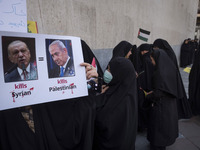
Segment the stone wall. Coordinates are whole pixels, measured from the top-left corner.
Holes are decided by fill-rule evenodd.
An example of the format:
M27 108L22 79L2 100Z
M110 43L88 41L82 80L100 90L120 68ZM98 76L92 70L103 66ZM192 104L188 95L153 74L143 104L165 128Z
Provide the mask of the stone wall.
M173 46L180 46L184 39L189 38L194 38L198 4L198 0L27 0L27 6L28 20L37 21L39 33L48 34L61 35L76 36L80 37L87 42L88 45L93 49L101 50L115 47L121 40L126 40L138 46L144 42L138 39L137 36L139 28L142 28L151 32L148 43L153 43L154 40L158 38L162 38L168 41ZM175 49L178 57L181 49Z

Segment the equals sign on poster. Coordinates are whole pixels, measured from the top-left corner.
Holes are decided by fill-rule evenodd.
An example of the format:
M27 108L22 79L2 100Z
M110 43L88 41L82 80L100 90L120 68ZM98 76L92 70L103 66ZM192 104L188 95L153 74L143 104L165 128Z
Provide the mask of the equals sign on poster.
M44 57L39 57L38 60L40 61L44 61Z

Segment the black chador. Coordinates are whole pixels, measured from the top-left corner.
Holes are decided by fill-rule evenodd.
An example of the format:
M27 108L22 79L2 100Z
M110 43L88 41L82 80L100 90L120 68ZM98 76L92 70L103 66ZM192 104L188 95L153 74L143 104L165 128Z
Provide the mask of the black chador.
M166 40L160 39L158 39L154 41L153 46L158 48L166 52L170 59L172 60L176 67L176 71L178 72L177 85L178 83L178 96L177 103L179 119L187 119L191 117L192 117L192 111L186 94L184 86L181 75L179 69L176 56L172 48Z
M126 41L122 41L116 45L113 50L112 58L119 57L125 57L131 49L132 48L132 44Z
M136 79L135 70L130 60L123 57L116 57L110 61L109 65L111 74L112 74L113 78L109 84L108 83L109 89L105 93L101 95L99 101L95 124L94 150L104 150L108 149L117 150L135 150L135 144L137 128L137 94Z
M151 107L149 111L149 118L147 132L147 138L151 144L152 149L156 148L165 149L165 147L170 145L173 144L178 136L178 124L177 99L178 95L177 88L177 73L175 64L173 63L165 52L161 50L155 50L152 55L152 56L155 61L155 69L152 78L152 88L153 93L148 95L147 97L151 102Z

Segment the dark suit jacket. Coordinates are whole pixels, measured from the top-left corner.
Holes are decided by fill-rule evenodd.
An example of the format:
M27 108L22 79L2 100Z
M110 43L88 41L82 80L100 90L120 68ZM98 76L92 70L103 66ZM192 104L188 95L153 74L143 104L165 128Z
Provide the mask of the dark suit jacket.
M65 77L71 77L75 76L75 72L73 60L70 58L65 69L64 76ZM53 78L60 77L60 68L58 65L57 67L51 70L50 70L49 74L49 78Z
M5 82L11 82L22 81L21 78L21 77L18 72L17 68L14 69L14 70L9 73L5 75ZM38 79L37 71L37 67L32 63L30 63L30 71L29 76L27 80L34 80Z

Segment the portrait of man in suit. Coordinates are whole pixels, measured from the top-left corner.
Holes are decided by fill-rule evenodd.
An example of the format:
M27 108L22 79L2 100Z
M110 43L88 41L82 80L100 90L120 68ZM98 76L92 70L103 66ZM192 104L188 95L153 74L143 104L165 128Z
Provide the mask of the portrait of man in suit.
M71 77L75 76L75 71L74 66L73 59L69 56L67 47L64 44L61 40L53 40L55 41L51 42L48 48L49 53L51 57L51 58L56 65L53 67L54 68L49 70L49 78L64 77Z
M28 80L34 80L38 79L37 68L36 61L31 62L31 53L29 48L25 42L17 39L18 40L14 40L8 44L7 49L7 57L12 64L12 66L6 71L4 75L5 77L5 82L12 82Z

